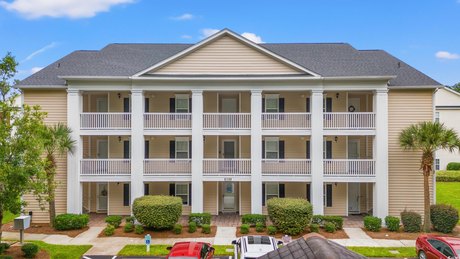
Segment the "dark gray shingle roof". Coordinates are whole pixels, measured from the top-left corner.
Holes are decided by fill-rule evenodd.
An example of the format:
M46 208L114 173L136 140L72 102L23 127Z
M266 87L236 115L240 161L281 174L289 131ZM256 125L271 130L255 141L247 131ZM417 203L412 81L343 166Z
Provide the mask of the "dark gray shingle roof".
M282 44L259 44L263 47L300 65L324 77L347 76L398 76L390 81L391 86L412 86L439 85L439 83L417 70L382 50L360 51L345 43L303 44ZM57 76L131 76L193 45L190 44L111 44L98 51L76 51L60 59L36 73L21 81L20 85L35 85L39 86L58 85L64 85L65 81Z

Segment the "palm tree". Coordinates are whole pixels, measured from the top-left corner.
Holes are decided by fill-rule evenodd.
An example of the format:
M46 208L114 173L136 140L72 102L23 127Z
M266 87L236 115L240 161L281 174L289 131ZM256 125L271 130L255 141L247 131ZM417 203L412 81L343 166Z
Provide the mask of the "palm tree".
M46 187L45 191L46 195L46 200L49 206L49 212L50 222L51 226L54 222L54 219L56 215L55 200L55 191L58 183L55 181L56 169L57 171L56 155L62 156L68 152L72 153L74 147L75 141L71 138L71 134L72 130L68 127L61 123L51 126L47 126L45 130L44 142L45 150L45 163L46 183Z
M435 151L442 149L452 152L460 148L460 140L457 134L453 129L449 129L444 126L444 124L437 122L427 121L412 125L400 132L399 141L401 146L404 150L421 151L422 153L420 170L421 168L424 178L424 231L429 233L431 228L430 213L429 179L430 176L433 170L434 154Z

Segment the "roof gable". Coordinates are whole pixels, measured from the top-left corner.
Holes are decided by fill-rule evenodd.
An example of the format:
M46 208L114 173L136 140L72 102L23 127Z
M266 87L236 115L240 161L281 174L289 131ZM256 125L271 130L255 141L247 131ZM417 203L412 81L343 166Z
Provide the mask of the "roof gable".
M435 102L437 107L448 106L460 106L460 93L459 93L452 89L448 87L445 87L438 89L437 93L436 91Z
M317 74L246 39L228 30L223 30L199 43L135 75L138 76L145 74L156 75L258 75L270 74L271 75L281 74L318 76Z

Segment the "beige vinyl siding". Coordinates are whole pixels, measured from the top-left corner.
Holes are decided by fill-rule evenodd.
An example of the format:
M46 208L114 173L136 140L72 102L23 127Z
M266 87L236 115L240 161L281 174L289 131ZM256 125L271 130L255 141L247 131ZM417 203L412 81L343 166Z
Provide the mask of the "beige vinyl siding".
M279 141L284 141L285 149L285 159L306 159L306 144L309 139L310 139L309 136L279 136ZM266 136L262 139L265 140Z
M218 215L218 206L217 202L218 193L217 195L218 189L217 191L218 186L218 182L203 182L204 199L203 202L204 207L203 208L204 211L213 215Z
M412 124L424 121L432 121L433 117L433 90L390 90L388 95L389 113L389 215L398 216L403 209L412 210L423 214L424 199L423 196L423 178L420 167L421 152L405 151L400 147L399 140L399 135L401 131ZM432 189L432 180L430 180L430 189Z
M347 213L347 183L337 183L337 185L334 183L330 183L328 184L332 184L332 207L324 207L324 214L327 215L336 215L345 216Z
M46 124L53 125L59 122L66 124L67 120L67 94L65 90L32 90L24 89L24 103L28 105L40 105L42 110L47 113L47 117L44 120ZM67 182L67 154L56 158L57 165L56 180L58 183L56 190L56 213L61 214L66 212ZM24 209L26 212L33 211L32 221L35 223L48 223L49 221L47 206L45 210L41 210L35 196L27 194L23 198L28 204Z
M145 98L149 98L149 112L165 113L169 113L170 111L170 98L175 98L176 94L186 94L190 95L190 92L146 92L145 94ZM205 96L205 93L202 94Z
M130 215L130 206L124 206L123 203L123 185L126 183L121 182L119 183L109 183L108 200L108 214L111 215Z
M251 213L251 183L249 182L240 182L240 215L248 214Z
M149 186L149 195L169 195L169 182L148 182ZM182 214L185 215L189 215L191 211L191 206L182 206Z
M244 44L228 36L224 36L211 42L188 54L175 61L172 62L155 71L149 72L156 74L300 74L301 72L267 55L260 52L254 48Z

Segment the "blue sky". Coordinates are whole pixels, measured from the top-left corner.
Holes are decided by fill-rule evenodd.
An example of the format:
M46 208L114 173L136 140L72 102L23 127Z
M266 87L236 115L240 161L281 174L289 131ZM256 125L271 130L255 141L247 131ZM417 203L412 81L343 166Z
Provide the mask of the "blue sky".
M383 49L406 62L444 84L451 85L460 81L460 0L303 0L233 0L229 1L205 0L65 0L0 0L0 30L2 37L0 41L0 55L3 56L7 51L11 51L20 63L18 78L23 78L63 56L75 50L88 49L99 49L110 43L195 43L216 29L228 28L240 34L244 33L251 39L270 43L285 42L348 42L358 49Z

